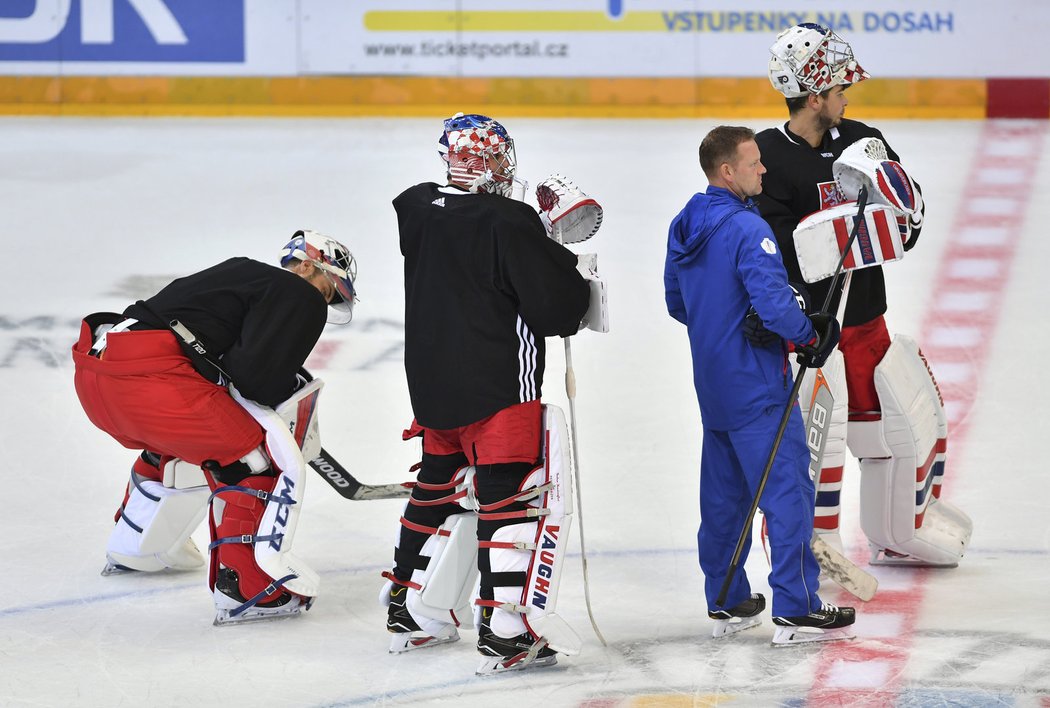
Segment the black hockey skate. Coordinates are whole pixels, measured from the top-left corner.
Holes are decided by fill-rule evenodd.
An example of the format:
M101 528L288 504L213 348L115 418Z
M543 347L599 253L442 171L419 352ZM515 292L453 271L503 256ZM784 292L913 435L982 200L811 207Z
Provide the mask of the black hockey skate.
M748 598L731 608L707 612L710 618L716 621L712 636L718 638L722 637L757 626L761 623L759 616L766 606L765 597L759 593L754 593Z
M774 646L779 647L814 642L852 639L856 636L850 628L855 623L855 610L851 607L840 607L824 602L821 609L804 616L786 617L773 616L773 622L777 627L772 642Z
M424 631L412 617L406 605L408 587L392 583L389 592L388 615L386 625L388 632L392 633L389 653L399 653L456 641L460 638L454 625L448 624L436 635L431 635Z
M220 626L257 621L279 619L297 616L312 606L313 598L305 598L287 591L283 591L271 601L261 602L245 607L247 600L240 592L238 574L234 569L222 567L217 573L213 595L216 608L215 626Z
M481 625L479 629L478 650L484 657L476 672L478 676L555 665L557 661L557 653L547 645L547 639L537 639L528 631L511 638L499 637L492 632L489 626L490 610L485 608Z

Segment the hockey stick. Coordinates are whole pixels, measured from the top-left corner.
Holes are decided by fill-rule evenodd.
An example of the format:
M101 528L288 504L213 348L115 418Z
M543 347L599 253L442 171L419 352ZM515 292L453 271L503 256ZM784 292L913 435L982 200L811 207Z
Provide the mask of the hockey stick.
M352 500L366 500L399 498L408 497L411 492L411 483L398 483L379 485L373 485L361 483L333 457L326 450L322 448L319 456L308 461L309 466L321 476L344 498Z
M796 403L803 378L808 368L805 364L801 364L786 404L775 436L746 519L739 537L725 577L715 604L723 607L740 560L744 546L750 534L752 525L777 452L784 435L791 412ZM827 295L820 311L823 314L828 312L840 279L845 259L850 252L864 218L864 213L867 203L867 188L863 186L859 189L857 201L858 210L850 233L836 267Z
M586 555L582 511L582 499L580 490L578 446L577 441L577 425L575 407L576 384L572 360L570 337L566 337L564 341L565 365L565 388L569 402L572 450L574 470L573 478L575 490L581 550L581 557L584 583L585 603L592 629L604 647L608 645L597 625L593 613L589 590L588 567Z

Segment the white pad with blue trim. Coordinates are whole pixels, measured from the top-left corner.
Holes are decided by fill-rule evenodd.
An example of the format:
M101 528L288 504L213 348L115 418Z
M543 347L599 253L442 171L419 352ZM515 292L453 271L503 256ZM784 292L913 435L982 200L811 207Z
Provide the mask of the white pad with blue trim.
M851 452L861 460L861 525L875 552L891 551L886 562L893 562L894 555L904 556L903 561L941 566L955 566L966 551L972 531L972 522L966 514L949 503L934 497L933 488L940 483L944 470L947 435L947 422L939 392L915 341L897 334L883 359L875 369L875 384L882 409L881 419L868 422L850 422L846 436Z

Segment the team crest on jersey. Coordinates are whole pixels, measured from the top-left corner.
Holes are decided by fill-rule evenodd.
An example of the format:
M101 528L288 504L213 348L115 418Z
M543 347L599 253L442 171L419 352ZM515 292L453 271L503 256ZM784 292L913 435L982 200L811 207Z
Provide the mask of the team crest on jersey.
M775 254L777 252L776 245L772 240L767 237L761 242L761 246L764 251L771 255Z
M824 209L844 203L849 201L841 191L835 181L823 182L817 184L820 200L820 209Z

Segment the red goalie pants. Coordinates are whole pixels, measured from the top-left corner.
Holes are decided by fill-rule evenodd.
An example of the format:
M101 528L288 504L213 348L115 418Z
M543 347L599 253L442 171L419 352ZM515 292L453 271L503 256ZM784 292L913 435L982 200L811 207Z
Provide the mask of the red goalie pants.
M498 464L520 462L533 463L539 458L542 434L542 408L539 399L510 406L474 423L454 429L442 430L422 427L414 420L410 429L405 431L404 436L406 440L425 432L423 439L423 452L434 455L449 455L463 452L471 465Z
M854 415L881 411L881 406L874 382L874 370L884 357L891 343L884 317L880 316L862 325L843 327L838 347L842 352L845 366L849 414Z
M107 346L98 357L91 355L92 335L89 325L82 323L81 334L72 351L75 368L74 386L83 408L92 423L129 449L144 449L197 464L210 459L224 465L235 462L262 443L265 435L257 422L233 400L226 389L208 381L198 374L170 332L157 330L120 332L107 337Z

